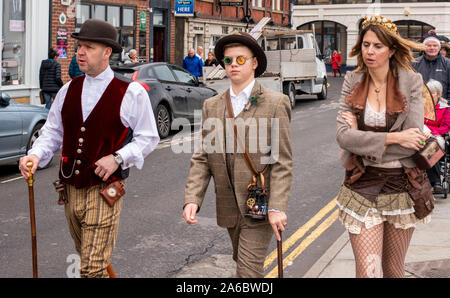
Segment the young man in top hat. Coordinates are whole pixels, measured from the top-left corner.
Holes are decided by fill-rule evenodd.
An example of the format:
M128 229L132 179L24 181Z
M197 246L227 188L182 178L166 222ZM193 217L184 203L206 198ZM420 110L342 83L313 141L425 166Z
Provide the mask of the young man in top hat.
M210 150L205 142L199 151L194 153L191 160L191 166L185 189L185 196L183 216L188 224L197 224L196 214L201 207L211 176L215 183L217 219L218 225L227 228L232 242L233 250L233 258L237 264L236 277L263 277L265 257L273 234L280 240L279 230L284 232L287 221L286 211L292 178L292 156L290 138L290 124L291 110L288 96L263 88L255 79L265 71L267 63L265 53L252 36L244 32L237 32L220 39L215 47L215 54L231 81L230 89L223 93L205 101L202 112L202 136L204 141L212 135L216 136L213 146L224 150ZM268 217L264 220L256 220L249 217L248 188L256 176L245 156L242 144L244 140L250 158L257 172L265 172L257 178L259 186L264 181L268 199ZM244 124L244 130L254 133L237 134L233 137L233 127L226 126L230 123L251 123L248 130ZM258 149L251 152L251 146L246 145L259 137L258 144L269 144L271 151ZM213 119L218 119L215 125L205 125ZM261 130L267 130L266 138L262 137ZM276 123L275 127L264 127L264 123L270 125ZM271 162L267 161L271 155L276 156ZM222 131L213 131L219 127L226 128ZM233 109L233 114L229 113L228 109ZM257 130L251 128L253 124Z
M140 84L124 82L114 77L114 73L109 66L109 59L112 53L120 53L123 48L116 42L117 32L113 26L103 21L90 19L83 24L79 33L73 33L72 37L78 40L77 60L81 71L86 74L77 77L63 86L56 97L41 135L36 141L26 157L21 158L19 165L22 174L26 179L29 175L26 163L32 160L33 166L31 173L35 172L38 166L45 166L50 160L56 150L62 148L59 177L65 185L66 202L65 210L70 232L80 256L80 277L108 277L107 269L110 265L110 258L116 241L123 197L120 197L111 207L99 193L112 182L119 181L123 185L127 174L127 169L133 166L141 169L145 158L158 144L159 138L151 105L147 92ZM120 187L108 191L108 195L115 200Z

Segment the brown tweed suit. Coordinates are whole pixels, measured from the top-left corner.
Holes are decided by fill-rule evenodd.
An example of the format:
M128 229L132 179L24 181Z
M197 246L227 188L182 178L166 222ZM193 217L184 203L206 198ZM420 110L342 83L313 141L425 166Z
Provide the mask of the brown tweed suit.
M246 203L248 193L247 186L251 183L253 174L246 163L242 154L226 154L227 140L225 135L226 119L226 92L205 101L202 112L202 140L207 139L221 151L209 152L203 145L199 152L194 153L191 159L191 166L185 189L185 204L194 203L201 207L210 178L213 177L215 186L217 222L219 226L228 228L233 243L234 257L238 265L237 275L243 277L261 277L263 273L263 266L265 255L273 233L267 221L262 223L243 217L247 210ZM290 122L291 112L289 100L285 95L266 89L256 82L250 95L261 100L256 104L251 104L249 108L244 110L236 117L249 123L245 128L245 145L249 149L249 139L260 137L260 119L267 118L267 141L259 139L258 144L265 144L272 145L271 119L275 118L279 120L278 138L279 142L279 154L277 159L264 174L266 188L269 192L269 209L275 209L286 212L292 178L292 156L290 134ZM249 154L258 171L262 170L266 164L261 164L261 158L270 156L271 152L262 152L259 145L257 151L253 152L249 150ZM219 132L214 125L204 125L212 118L222 124L223 130ZM227 155L229 164L232 159L232 177L228 174L227 165ZM244 236L259 233L261 237L248 237ZM257 132L249 136L252 130ZM247 233L248 229L252 229L252 233ZM251 123L252 118L256 120Z

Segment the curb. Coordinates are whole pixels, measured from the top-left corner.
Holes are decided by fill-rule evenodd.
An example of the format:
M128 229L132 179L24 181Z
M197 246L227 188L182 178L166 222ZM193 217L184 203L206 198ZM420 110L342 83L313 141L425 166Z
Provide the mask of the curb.
M314 264L305 274L302 278L316 278L320 277L320 275L324 270L349 241L348 231L345 231L328 249Z

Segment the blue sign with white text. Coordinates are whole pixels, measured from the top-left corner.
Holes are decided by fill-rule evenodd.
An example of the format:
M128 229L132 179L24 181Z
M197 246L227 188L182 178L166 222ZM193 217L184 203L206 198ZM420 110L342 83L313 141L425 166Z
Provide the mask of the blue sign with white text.
M193 16L194 14L194 0L175 0L175 15L178 16Z

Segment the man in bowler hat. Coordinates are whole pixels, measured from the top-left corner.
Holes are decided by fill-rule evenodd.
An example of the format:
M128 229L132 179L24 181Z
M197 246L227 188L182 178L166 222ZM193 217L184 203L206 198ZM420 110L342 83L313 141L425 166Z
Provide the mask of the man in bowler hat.
M78 41L77 61L80 69L85 75L78 76L63 86L56 96L41 134L25 157L21 158L19 165L22 174L26 179L29 175L26 164L29 160L33 162L32 174L40 166L45 166L51 159L55 151L62 148L59 177L64 184L66 197L65 212L70 232L80 256L80 277L108 277L108 269L112 252L116 242L123 197L119 198L111 207L99 193L113 182L118 181L124 186L129 167L135 166L139 169L143 168L144 159L158 144L159 138L151 105L147 92L140 84L124 82L116 78L109 65L109 59L112 53L120 53L123 49L116 41L117 33L115 28L108 23L100 20L89 19L82 26L80 32L70 35ZM107 193L115 198L113 191Z
M225 69L231 85L229 90L205 101L202 110L202 139L211 136L218 127L226 127L230 99L234 117L233 122L253 123L257 126L256 135L239 135L234 139L228 135L232 128L226 132L219 132L222 137L214 138L215 148L223 148L221 152L208 150L207 144L202 144L201 149L194 153L191 159L191 165L186 184L183 216L188 224L197 224L196 215L201 206L211 177L214 179L216 198L217 224L227 229L233 246L233 258L237 264L236 277L263 277L265 257L273 234L280 240L279 231L284 231L287 223L286 211L292 179L292 156L290 136L290 126L291 110L288 97L263 87L254 79L265 71L267 63L265 53L252 36L244 32L237 32L220 39L215 47L215 54L219 62ZM268 129L265 140L259 139L257 143L270 145L278 142L278 156L270 162L264 163L273 152L259 149L248 154L259 173L268 164L268 170L264 172L263 177L268 194L268 217L264 220L258 220L248 217L248 187L252 182L254 174L238 146L237 139L240 138L246 144L261 136L258 131ZM271 119L275 119L278 124L278 131L275 135L270 128L263 127L262 123L272 123ZM222 125L204 125L212 119L219 119Z

